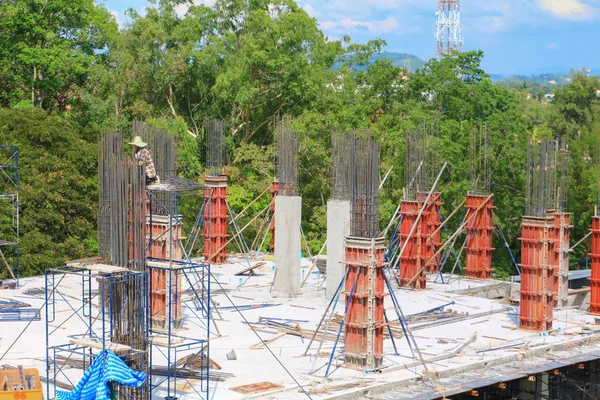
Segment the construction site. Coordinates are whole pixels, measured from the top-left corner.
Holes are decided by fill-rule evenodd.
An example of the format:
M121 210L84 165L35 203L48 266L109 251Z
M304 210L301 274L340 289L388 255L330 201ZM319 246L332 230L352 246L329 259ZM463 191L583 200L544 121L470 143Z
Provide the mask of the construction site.
M254 242L249 244L237 222L241 213L235 214L228 203L224 148L224 124L218 120L207 123L206 176L203 185L177 177L174 136L136 121L131 132L142 139L153 156L159 182L146 183L146 165L125 154L129 134L106 132L99 137L99 166L98 257L71 261L46 271L44 276L18 279L18 148L3 147L4 199L9 200L13 236L2 240L2 264L16 275L0 294L0 310L3 393L21 393L55 400L78 390L96 361L115 354L129 370L145 377L138 385L110 383L113 398L136 399L303 399L369 398L378 399L459 399L477 397L489 399L593 399L600 395L597 367L600 356L600 272L600 216L591 221L591 270L569 271L568 253L587 237L572 245L565 198L568 151L556 140L529 141L527 158L527 206L522 218L521 261L513 261L518 274L508 281L494 280L492 235L504 235L493 223L495 205L487 146L490 139L485 124L471 133L471 187L463 202L444 219L441 212L445 188L438 187L447 165L434 158L430 146L437 124L428 121L406 135L404 198L383 230L379 215L380 164L379 144L368 130L332 135L331 198L327 205L327 240L317 255L304 257L301 206L298 181L298 136L285 117L277 123L276 177L260 196L271 196L268 205L251 220L262 220ZM455 232L445 231L447 221L460 214L464 215ZM272 253L257 251L269 240Z
M494 213L493 173L490 130L484 122L469 133L470 186L459 205L444 208L448 163L437 155L433 143L439 129L436 120L423 121L403 134L404 148L402 197L389 221L381 219L380 192L389 172L380 165L381 141L368 129L332 133L326 239L317 255L311 253L304 234L298 156L301 138L288 117L277 117L273 127L276 141L273 182L238 213L228 204L227 123L212 119L205 124L205 172L202 183L179 177L175 135L137 120L128 131L105 131L98 136L98 256L75 260L45 270L42 276L20 277L19 178L19 147L0 142L0 232L0 268L11 275L0 287L0 400L107 399L149 400L220 399L490 399L557 399L588 400L600 398L600 214L590 218L588 236L572 238L571 216L567 208L569 148L558 139L528 138L526 168L526 206L521 216L520 261L511 249ZM438 56L460 50L462 38L458 0L439 1L437 39ZM590 269L570 270L569 253L588 240ZM508 279L496 279L494 256L505 251L516 274ZM148 161L131 152L137 147L152 154L152 175ZM259 200L267 205L254 215L248 215ZM493 237L505 244L505 248L493 249Z

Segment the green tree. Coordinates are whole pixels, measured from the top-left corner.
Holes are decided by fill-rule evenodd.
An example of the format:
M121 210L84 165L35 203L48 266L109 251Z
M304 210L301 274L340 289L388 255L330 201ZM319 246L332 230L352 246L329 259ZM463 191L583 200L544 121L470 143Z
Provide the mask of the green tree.
M105 8L95 5L93 0L5 0L0 5L0 85L0 105L7 106L13 105L28 98L34 106L46 109L55 108L64 111L77 94L78 88L84 85L90 67L95 60L104 56L100 53L105 50L106 42L104 33L111 30L116 31L116 25Z
M4 145L18 145L20 152L21 185L20 190L21 216L21 234L22 274L26 276L43 273L45 268L59 266L67 260L93 255L96 248L96 221L98 194L96 132L85 129L59 116L52 116L40 110L32 109L17 109L13 110L0 110L0 136Z

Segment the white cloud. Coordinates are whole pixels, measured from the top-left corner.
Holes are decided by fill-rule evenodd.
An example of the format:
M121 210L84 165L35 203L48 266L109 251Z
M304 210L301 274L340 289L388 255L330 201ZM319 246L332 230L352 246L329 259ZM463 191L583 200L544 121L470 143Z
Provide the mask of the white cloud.
M176 13L179 17L183 17L187 12L189 8L189 4L180 4L175 7L175 11ZM195 5L205 5L211 7L216 3L216 0L194 0L193 3Z
M326 30L332 30L338 32L343 31L347 33L350 33L359 29L365 29L375 34L382 34L396 32L399 28L399 23L397 19L393 17L389 17L383 20L356 20L350 17L346 17L338 21L324 21L320 23L321 27Z
M560 49L560 45L559 44L555 42L551 42L546 45L546 48L550 50L556 50Z
M301 6L306 12L310 17L317 18L319 14L317 11L311 4L307 3Z
M118 11L114 10L110 10L110 12L113 17L115 21L118 25L120 27L122 27L124 23L124 17L122 13Z
M581 21L594 20L598 14L598 9L580 0L538 0L539 7L543 10L551 13L558 18L561 19L573 21Z

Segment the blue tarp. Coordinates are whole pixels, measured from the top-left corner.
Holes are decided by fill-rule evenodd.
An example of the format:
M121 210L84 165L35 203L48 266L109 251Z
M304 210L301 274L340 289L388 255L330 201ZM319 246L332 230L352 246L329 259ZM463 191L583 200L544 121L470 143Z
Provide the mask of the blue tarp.
M129 387L140 387L146 379L146 375L142 372L130 369L119 357L109 350L105 350L100 352L89 368L85 372L81 380L77 385L72 392L57 391L56 396L57 400L109 400L111 397L111 391L108 385L109 382L116 382Z

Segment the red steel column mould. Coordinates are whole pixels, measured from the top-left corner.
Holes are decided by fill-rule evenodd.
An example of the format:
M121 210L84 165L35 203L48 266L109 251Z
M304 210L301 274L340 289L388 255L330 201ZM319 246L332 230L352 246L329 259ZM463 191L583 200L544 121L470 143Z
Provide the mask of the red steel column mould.
M361 369L374 370L382 365L383 355L383 332L386 325L384 315L384 256L386 249L384 238L374 239L347 237L345 243L346 263L348 270L345 281L345 288L346 301L349 305L344 318L345 326L345 361L347 365Z
M400 257L400 275L399 279L401 287L409 287L417 289L426 289L426 277L423 268L425 266L426 242L425 244L426 236L422 233L426 228L426 223L420 223L423 221L427 221L428 215L426 210L422 213L421 220L416 226L410 238L408 237L415 222L422 204L420 201L402 201L400 214L402 215L402 219L400 237L400 249L404 247L404 251ZM408 240L408 244L405 244Z
M271 232L271 240L270 247L273 254L275 250L275 198L278 194L279 190L279 184L276 178L272 183L271 192L271 203L270 208L271 216L271 222L269 228Z
M204 252L205 260L210 263L221 264L225 263L227 259L226 243L227 241L227 207L226 203L227 193L227 179L226 175L222 175L215 177L206 175L205 182L206 187L204 196L205 200L204 219Z
M153 327L163 329L167 327L168 310L166 305L171 302L171 322L173 327L178 328L182 319L182 309L181 298L182 294L181 283L181 276L178 271L159 268L150 268L150 283L149 281L151 323ZM166 261L173 260L182 260L182 231L181 218L177 216L151 214L151 202L149 196L146 201L146 221L146 236L148 245L146 253L147 257ZM171 297L169 300L169 272L171 276Z
M440 201L441 197L441 192L433 192L429 202L424 211L423 216L427 215L427 218L422 217L421 222L423 224L422 233L424 235L425 255L425 263L427 266L424 273L437 273L439 266L439 254L434 260L433 257L441 245L441 230L438 230L441 224L441 219L440 208L443 203ZM428 193L417 193L417 200L422 203L428 198Z
M466 257L466 263L465 267L466 277L482 279L491 279L492 267L492 238L493 224L492 220L493 216L493 197L484 205L489 196L468 195L466 207L467 209L467 238L465 247ZM479 209L477 213L474 212Z
M590 259L591 257L591 273L590 284L591 288L590 311L592 313L600 315L600 217L595 215L592 219L592 225L591 229L592 235Z
M552 329L554 298L554 266L550 263L555 244L551 237L554 221L552 217L522 217L522 237L518 240L522 242L521 259L520 321L520 327L523 329L539 331L547 331Z
M570 219L570 214L561 212L557 212L549 211L548 216L554 219L553 229L551 231L551 238L555 244L553 253L550 258L552 264L554 268L554 305L560 307L566 307L568 298L568 279L569 265L570 233L571 228Z

